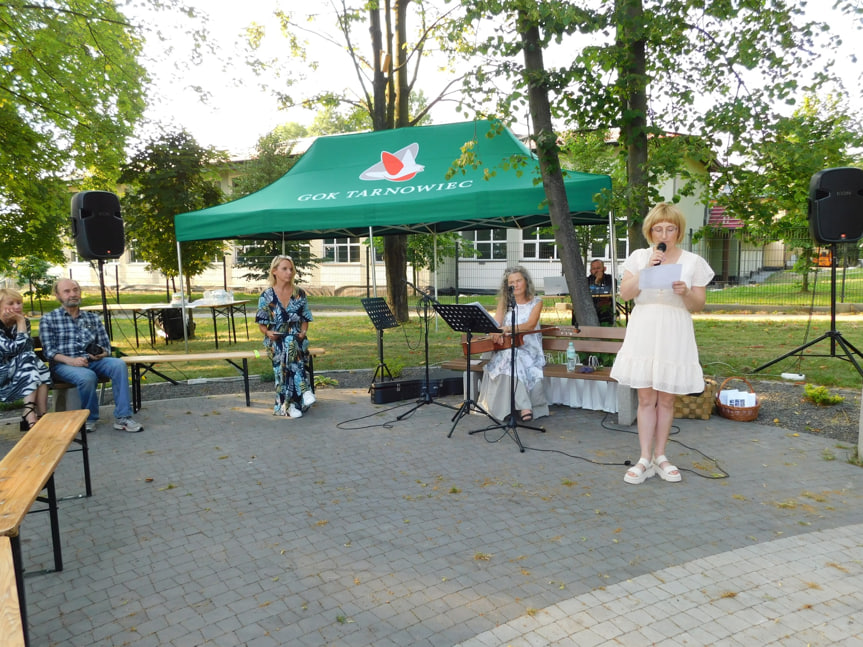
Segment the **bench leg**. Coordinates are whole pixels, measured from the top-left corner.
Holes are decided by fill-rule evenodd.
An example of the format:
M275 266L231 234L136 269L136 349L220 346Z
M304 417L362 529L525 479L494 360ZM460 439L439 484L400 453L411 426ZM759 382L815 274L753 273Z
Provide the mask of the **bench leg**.
M47 488L48 496L47 500L49 507L52 540L54 556L55 571L62 571L63 567L61 543L59 525L58 504L57 500L53 473L47 483Z
M250 390L248 370L248 361L244 358L242 361L242 371L243 375L244 385L246 404L247 408L251 406L250 395Z
M36 500L40 502L48 505L47 511L49 514L51 529L52 544L54 556L54 571L63 571L62 552L60 537L58 507L58 501L56 493L53 473L48 480L45 487L47 494L46 496L37 496ZM36 512L43 512L47 509L43 509Z
M80 428L80 437L73 438L73 442L81 447L77 449L69 449L66 453L82 452L82 456L85 484L85 494L70 495L58 498L64 500L82 498L83 496L92 497L92 489L89 458L89 450L86 427L86 424Z
M10 538L10 542L13 560L19 604L21 620L25 646L29 647L29 633L26 608L22 558L20 542L20 534L16 534Z
M80 439L74 439L75 443L80 444L81 448L83 465L85 482L85 490L87 498L92 496L92 490L90 470L88 441L86 428L86 424L82 426L80 433Z
M618 425L630 426L636 423L637 416L637 409L638 405L637 398L637 391L627 386L617 384L618 410Z

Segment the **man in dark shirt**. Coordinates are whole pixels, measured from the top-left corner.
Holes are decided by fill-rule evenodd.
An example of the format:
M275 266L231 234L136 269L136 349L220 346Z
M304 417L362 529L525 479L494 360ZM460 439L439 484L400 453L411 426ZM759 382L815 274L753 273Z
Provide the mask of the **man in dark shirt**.
M612 295L612 279L611 275L605 273L604 263L598 259L594 259L590 265L590 276L587 277L588 284L599 321L601 325L614 325L614 305Z

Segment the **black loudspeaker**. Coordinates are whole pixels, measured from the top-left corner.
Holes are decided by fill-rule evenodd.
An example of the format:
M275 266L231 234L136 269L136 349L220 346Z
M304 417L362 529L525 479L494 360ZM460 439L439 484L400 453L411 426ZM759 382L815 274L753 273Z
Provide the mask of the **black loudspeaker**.
M808 214L810 235L817 241L823 243L855 242L863 236L863 170L850 167L841 167L822 170L812 176L809 189Z
M72 234L80 257L86 260L119 258L123 254L125 245L124 226L121 214L119 198L115 194L104 191L82 191L73 196L71 202L71 218Z

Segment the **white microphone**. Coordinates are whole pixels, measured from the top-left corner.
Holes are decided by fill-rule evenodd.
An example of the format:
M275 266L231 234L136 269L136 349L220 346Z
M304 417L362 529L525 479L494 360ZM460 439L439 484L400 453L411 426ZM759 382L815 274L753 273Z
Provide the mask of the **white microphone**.
M665 243L664 242L660 242L657 246L657 250L664 253L666 251L667 247ZM661 264L661 261L657 260L654 264L654 266L657 266Z

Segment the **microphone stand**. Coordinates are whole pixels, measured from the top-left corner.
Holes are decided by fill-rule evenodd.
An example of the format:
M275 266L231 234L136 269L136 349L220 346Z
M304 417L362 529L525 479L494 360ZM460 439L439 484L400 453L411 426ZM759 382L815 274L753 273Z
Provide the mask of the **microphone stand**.
M411 287L418 293L422 295L421 302L423 306L423 319L425 323L424 338L425 378L425 382L424 386L421 390L421 397L416 402L415 406L395 418L401 420L407 417L423 405L434 404L452 409L453 407L447 404L434 401L431 391L432 391L430 379L429 358L429 304L435 301L433 297L425 291L421 290L408 281L404 282Z
M509 291L508 304L511 311L511 333L513 338L510 350L510 414L503 424L493 426L469 432L470 434L498 429L502 429L511 434L518 446L521 453L526 451L521 441L517 431L519 427L545 433L545 427L537 427L519 423L520 416L517 417L516 412L515 394L516 390L516 348L515 337L517 333L516 312L516 302L511 285Z

